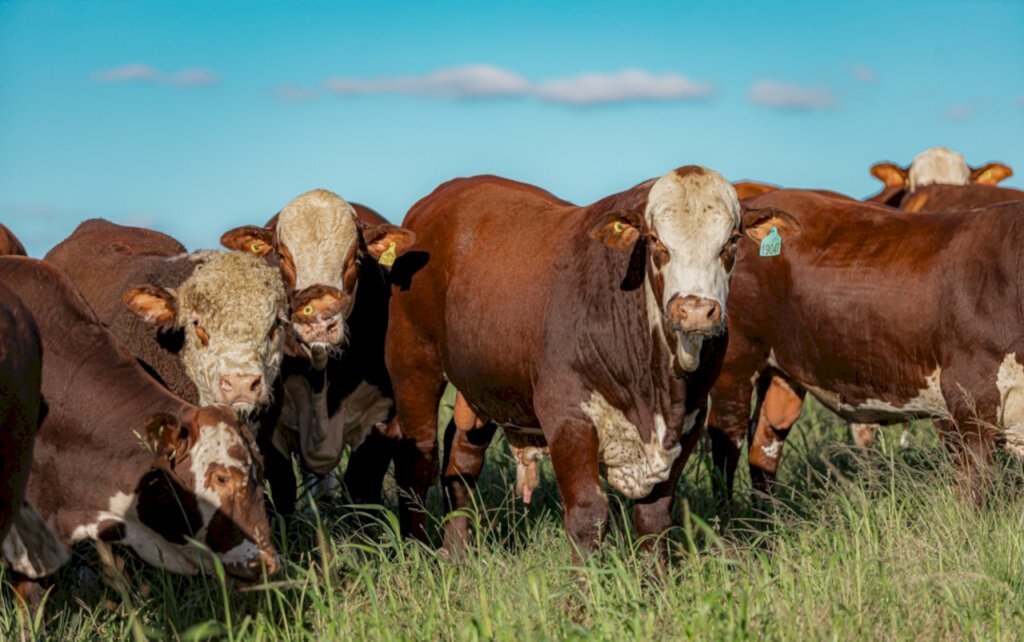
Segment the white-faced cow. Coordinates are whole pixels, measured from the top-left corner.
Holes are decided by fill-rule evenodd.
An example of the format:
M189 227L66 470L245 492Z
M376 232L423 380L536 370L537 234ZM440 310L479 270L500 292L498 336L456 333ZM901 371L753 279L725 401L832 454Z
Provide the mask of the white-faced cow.
M353 450L345 476L345 484L353 499L360 503L379 503L381 486L393 449L382 431L394 415L393 395L383 356L388 297L387 274L389 267L410 245L414 235L388 223L371 209L348 202L330 191L317 189L294 198L263 227L246 226L227 231L220 240L226 247L254 254L279 267L289 293L292 331L282 377L283 397L280 419L273 428L273 452L266 448L267 471L278 510L288 512L293 508L295 482L289 453L298 451L304 468L319 477L327 476L337 466L346 448Z
M880 162L871 167L871 173L886 185L880 192L866 200L906 209L902 204L919 190L930 185L979 185L994 186L1012 175L1012 170L1006 165L996 162L991 162L977 168L968 166L962 155L945 147L934 147L917 154L908 167L901 167L891 162Z
M85 222L44 257L69 275L98 314L149 372L187 401L201 405L228 404L243 418L270 405L272 386L278 376L283 353L282 321L287 315L287 301L279 273L248 254L212 250L187 253L176 240L159 232L94 219Z
M437 475L436 413L446 378L461 392L459 425L469 427L488 421L503 425L511 442L537 439L549 449L565 510L565 526L572 540L584 551L597 543L607 520L607 499L600 483L602 466L609 485L636 501L635 520L640 535L660 533L671 524L670 509L678 476L699 435L708 392L723 358L725 305L741 223L741 208L733 187L715 172L690 165L580 208L535 187L488 175L449 181L412 207L403 225L416 233L416 244L395 264L386 357L394 381L403 445L395 466L404 499L400 507L402 529L421 539L426 537L424 515L416 509ZM455 431L443 472L449 507L467 508L470 490L482 467L489 435L473 429ZM760 240L784 213L746 211L742 216L747 235ZM456 517L447 523L445 547L460 547L467 538L468 520Z
M273 574L278 564L264 507L260 459L250 432L227 406L195 407L169 392L144 371L92 311L74 285L56 269L45 262L21 257L4 257L0 259L0 280L19 296L37 320L43 349L42 394L46 412L37 434L26 495L67 546L88 539L124 544L149 563L181 574L213 569L207 553L187 541L195 538L220 559L229 574L249 581L265 572ZM53 570L30 557L12 555L5 546L4 555L14 571L34 578Z

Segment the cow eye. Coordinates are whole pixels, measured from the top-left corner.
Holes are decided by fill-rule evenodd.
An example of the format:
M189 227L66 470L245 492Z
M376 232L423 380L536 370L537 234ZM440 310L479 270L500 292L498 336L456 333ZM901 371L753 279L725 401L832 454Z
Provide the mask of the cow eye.
M224 486L228 484L230 480L230 476L225 473L219 473L215 475L215 482L219 485Z

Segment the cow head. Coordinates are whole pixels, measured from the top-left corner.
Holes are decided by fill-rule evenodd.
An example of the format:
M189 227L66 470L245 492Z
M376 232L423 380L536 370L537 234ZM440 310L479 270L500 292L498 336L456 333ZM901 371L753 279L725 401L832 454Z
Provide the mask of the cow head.
M149 285L135 287L124 293L124 301L129 310L145 321L165 330L183 330L184 340L181 356L187 373L198 389L200 405L229 404L243 418L255 409L269 404L272 385L278 374L283 353L281 322L287 315L287 301L279 272L253 256L235 252L209 251L191 254L187 259L197 262L195 270L176 290Z
M903 189L912 193L919 188L934 184L965 185L972 184L995 185L1013 174L1012 169L1004 164L992 162L976 168L969 167L961 154L944 147L933 147L915 156L910 166L903 168L891 162L882 162L871 167L871 174L886 184L887 188Z
M644 283L649 321L654 331L672 339L671 343L681 371L691 372L697 369L703 340L724 331L728 287L736 256L736 243L743 232L757 243L768 234L772 226L783 228L783 217L788 228L778 230L784 237L792 234L799 227L785 213L771 219L745 221L735 190L719 173L690 165L667 174L652 182L643 214L620 210L607 213L591 228L591 236L610 247L633 252L631 272L639 256L643 261Z
M124 511L127 524L125 543L132 546L149 562L179 572L194 573L202 568L211 569L209 553L218 557L229 574L244 580L257 580L262 573L273 574L278 566L278 555L270 540L270 529L264 504L262 461L248 428L238 423L233 413L225 407L193 408L181 422L169 414L158 413L147 419L146 439L155 456L153 467L143 478L133 497L135 510ZM133 529L133 517L143 528ZM204 547L193 546L189 540L199 541Z
M347 320L354 306L361 264L365 261L376 261L386 267L411 246L415 238L413 232L391 225L366 225L360 222L353 207L339 196L326 190L318 189L299 196L286 205L268 227L246 226L227 231L220 241L226 247L269 258L278 265L289 292L292 329L302 351L310 358L317 369L325 367L328 354L343 347L347 335Z

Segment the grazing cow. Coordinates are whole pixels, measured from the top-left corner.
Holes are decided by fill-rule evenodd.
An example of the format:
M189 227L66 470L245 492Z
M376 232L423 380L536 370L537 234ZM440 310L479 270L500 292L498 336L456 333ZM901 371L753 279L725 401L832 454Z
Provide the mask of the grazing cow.
M722 359L726 296L742 214L734 188L715 172L690 165L580 208L532 186L488 175L448 181L412 207L403 225L415 233L418 242L395 264L386 357L394 383L403 444L396 459L402 530L425 540L425 517L412 503L422 502L437 473L436 415L446 378L462 393L455 417L463 427L484 421L502 424L511 443L528 446L531 439L548 446L565 509L565 525L578 553L597 544L607 519L607 500L599 479L602 465L609 485L637 501L635 519L641 535L659 533L671 524L670 509L677 478L700 432L707 395ZM469 505L468 490L480 472L490 430L456 430L445 472L446 495L457 509ZM746 234L760 240L773 224L784 230L783 213L744 211ZM466 540L467 520L457 519L446 528L446 549L456 548Z
M716 464L730 493L735 465L748 432L752 393L757 392L749 456L752 480L757 491L770 492L786 436L799 415L807 391L848 422L888 424L923 418L936 418L945 442L974 491L981 493L977 465L988 460L995 444L1024 455L1024 351L1018 255L1024 236L1024 204L1018 202L969 211L920 216L870 204L798 190L779 190L748 200L750 207L782 207L800 223L803 232L773 257L755 257L756 248L741 242L739 268L734 275L728 305L744 313L729 318L729 345L721 375L712 392L713 415L709 425Z
M258 579L263 571L274 573L278 563L264 506L259 455L249 432L226 406L196 407L173 395L147 374L96 316L72 283L48 263L21 257L0 257L0 280L21 298L38 322L43 351L42 393L46 414L38 430L26 495L47 522L54 526L65 545L88 539L125 544L150 564L188 575L211 567L206 553L188 543L188 537L199 541L221 560L227 573L245 580ZM13 558L4 551L13 570L34 578L52 570L24 558Z
M969 167L961 154L943 147L934 147L916 155L909 167L903 168L891 162L880 162L871 167L871 173L885 184L883 190L866 200L898 207L907 198L921 188L931 185L980 185L993 186L1014 174L1009 167L1001 163L991 162L977 168Z
M11 255L28 256L24 246L16 236L4 225L0 223L0 256Z
M172 391L195 405L230 404L242 418L271 404L271 389L278 375L283 352L280 322L286 315L287 303L279 273L248 254L219 251L201 251L188 254L178 242L163 233L94 219L85 222L44 257L63 270L80 289L86 300L144 367Z
M40 569L44 573L52 572L66 561L69 552L29 502L23 499L32 458L33 443L40 419L41 393L42 346L34 319L28 309L13 292L0 282L0 428L0 539L3 543L3 556Z

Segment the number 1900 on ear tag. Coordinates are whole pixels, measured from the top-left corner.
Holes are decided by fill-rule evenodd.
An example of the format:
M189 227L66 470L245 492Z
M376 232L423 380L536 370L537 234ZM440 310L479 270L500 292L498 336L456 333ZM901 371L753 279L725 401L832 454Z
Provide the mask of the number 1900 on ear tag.
M768 235L761 241L759 254L762 256L778 256L781 252L782 239L777 230L776 227L772 227Z

